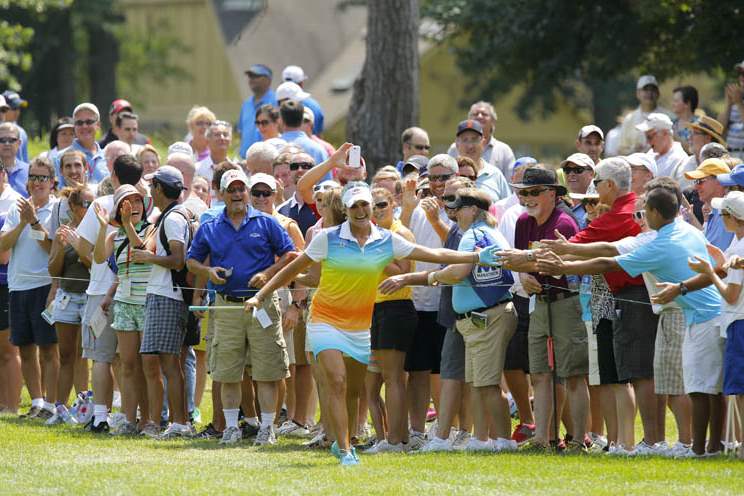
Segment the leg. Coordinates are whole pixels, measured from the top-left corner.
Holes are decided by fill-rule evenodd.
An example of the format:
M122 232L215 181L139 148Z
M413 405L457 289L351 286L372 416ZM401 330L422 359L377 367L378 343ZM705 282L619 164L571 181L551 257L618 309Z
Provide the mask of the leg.
M74 381L73 381L76 393L87 391L90 386L90 371L88 359L82 357L82 351L79 347L76 361L74 367Z
M148 397L148 403L150 407L149 415L151 419L158 419L161 414L161 406L163 403L163 382L161 370L161 362L159 354L142 354L143 370L146 378Z
M471 398L471 406L474 423L473 437L481 441L488 441L489 437L489 415L487 415L487 407L484 396L480 388L473 387Z
M409 373L407 388L408 410L410 420L411 430L418 432L425 433L426 413L431 400L430 387L430 369L423 371L413 371Z
M350 358L344 358L346 373L346 400L348 415L349 437L356 437L358 425L363 421L366 422L366 400L362 406L364 395L364 381L366 374L367 365ZM360 410L364 410L364 418L359 414Z
M323 387L328 408L323 411L324 421L334 434L339 448L346 451L350 449L348 414L346 400L346 369L341 351L333 350L325 350L318 354L318 361L323 379Z
M601 436L604 432L603 412L601 402L601 397L600 386L589 386L590 409L590 413L588 427L588 431Z
M518 409L520 423L525 424L534 424L535 420L529 398L529 384L526 373L522 370L504 370L504 376L510 391Z
M382 401L380 394L383 382L381 373L376 372L372 372L368 370L365 379L365 388L367 395L367 402L375 434L376 440L381 440L387 437L387 432L384 419L384 411L385 407Z
M600 403L601 409L601 413L607 428L607 442L618 443L618 414L614 389L615 385L602 385L597 387L597 392L601 397Z
M285 402L287 398L287 384L286 379L282 379L277 382L277 397L276 402L274 406L274 411L278 414L275 422L279 422L279 415Z
M669 406L675 418L678 434L678 441L684 444L690 444L692 441L692 402L688 395L683 394L681 395L668 395L668 402Z
M185 410L185 384L184 375L179 356L175 354L163 353L159 355L162 370L168 381L168 401L170 408L171 419L175 423L185 425L187 421L187 413Z
M295 364L295 377L294 381L295 395L295 420L304 425L309 425L314 418L314 411L310 410L310 406L313 388L313 380L311 368L308 364Z
M544 373L531 374L534 391L534 410L536 421L535 443L546 445L552 434L549 430L553 417L553 391L551 375Z
M276 404L278 396L278 381L256 381L256 393L261 410L262 417L265 414L274 414L277 413L272 411Z
M385 402L387 411L388 425L387 439L390 444L395 444L408 441L408 434L406 408L406 390L404 365L406 353L391 349L379 350L379 354L382 368L382 375L385 385ZM450 424L454 410L453 405L449 404L444 408L440 398L440 406L443 410L448 409L449 420ZM442 421L440 412L439 426ZM459 401L459 393L456 397Z
M213 381L211 394L213 413L213 418L212 422L213 426L218 432L222 432L225 428L225 421L221 393L221 383L217 381Z
M470 385L463 382L461 384L461 397L459 410L457 414L458 429L463 431L470 432L473 426L473 420L471 410L470 408L471 402L472 389Z
M440 389L441 385L440 380L440 375L437 373L430 373L430 386L431 398L435 409L438 413L439 406L440 396Z
M194 400L195 406L198 408L202 401L206 383L207 369L207 359L205 351L198 350L194 350L196 355L196 380Z
M635 400L633 392L629 384L614 384L612 386L614 393L616 409L617 409L618 432L617 439L618 443L630 451L635 445L634 429L635 409Z
M23 378L30 395L32 399L43 398L41 380L41 367L39 361L38 350L37 346L33 344L20 346L21 365Z
M100 361L93 361L92 383L96 405L97 404L105 404L109 410L111 409L112 397L114 385L114 377L111 363Z
M692 438L693 440L692 449L695 454L701 455L705 453L706 439L707 430L710 416L710 402L707 394L699 393L690 393L690 397L692 402Z
M739 418L739 424L740 432L744 434L744 395L736 395L736 402L738 410ZM744 442L742 442L738 453L739 459L744 460ZM740 442L742 441L740 437Z
M10 333L8 329L0 331L0 373L5 379L5 384L0 387L0 405L5 407L13 412L17 411L20 400L20 395L23 384L23 379L21 371L21 360L18 348L10 343Z
M67 405L74 380L75 370L75 365L79 358L80 326L76 324L55 323L58 335L59 359L60 366L59 371L59 377L57 391L57 401Z
M286 404L287 412L287 418L291 419L296 417L296 399L295 401L296 389L295 378L296 370L294 364L290 364L289 368L290 370L290 376L284 380L286 389L284 403ZM278 413L281 409L276 409Z
M257 417L256 403L256 398L253 381L248 369L246 369L241 385L241 399L239 407L242 407L244 416L247 418L253 418ZM230 408L229 406L224 408Z
M44 381L43 385L47 395L46 400L51 403L57 402L57 395L60 365L59 356L59 349L58 344L39 345L39 358L42 369Z
M710 412L709 430L710 434L707 451L711 453L719 452L723 448L722 443L722 439L726 408L725 397L721 394L709 394Z
M192 346L184 346L182 349L181 359L183 380L183 387L184 397L183 402L187 420L188 418L188 414L192 413L195 407L194 402L196 382L196 356Z
M225 428L237 427L238 417L237 412L241 404L241 382L221 382L221 396L223 411L225 414ZM228 413L234 413L234 415L228 415Z
M140 393L138 389L138 374L141 373L141 369L139 354L139 333L135 331L118 331L118 337L121 366L121 377L122 411L126 416L127 420L133 424L136 420L136 414Z
M661 442L666 441L666 428L665 424L666 418L666 407L668 400L667 395L656 395L656 432L658 440L657 442Z
M632 382L643 426L644 440L647 444L652 445L659 441L656 431L657 421L657 398L654 389L654 383L653 379L633 379Z
M582 442L586 433L586 429L589 405L589 394L585 375L571 377L566 380L567 396L568 401L571 405L572 428L574 437L577 441Z

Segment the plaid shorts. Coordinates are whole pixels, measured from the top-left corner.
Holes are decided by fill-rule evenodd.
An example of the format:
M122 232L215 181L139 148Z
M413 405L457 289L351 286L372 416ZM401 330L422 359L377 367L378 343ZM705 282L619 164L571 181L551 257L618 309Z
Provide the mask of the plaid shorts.
M187 309L184 302L155 294L147 294L146 301L145 321L141 343L140 353L147 354L164 353L179 354L183 346L186 328Z
M686 325L685 317L682 309L670 308L662 311L659 317L658 328L655 341L655 351L653 365L654 369L655 393L661 395L680 395L685 394L684 386L682 360L682 349Z

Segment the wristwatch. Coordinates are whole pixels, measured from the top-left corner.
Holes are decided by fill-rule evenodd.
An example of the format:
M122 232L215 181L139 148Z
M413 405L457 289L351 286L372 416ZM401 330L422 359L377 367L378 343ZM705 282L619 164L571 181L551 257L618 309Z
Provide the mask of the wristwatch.
M526 257L528 261L534 261L535 259L535 254L533 250L526 250Z
M680 295L687 295L688 291L689 293L689 288L686 286L684 282L680 282L679 285L679 289Z
M427 284L430 286L437 286L441 283L435 278L436 271L432 271L428 273L427 278Z

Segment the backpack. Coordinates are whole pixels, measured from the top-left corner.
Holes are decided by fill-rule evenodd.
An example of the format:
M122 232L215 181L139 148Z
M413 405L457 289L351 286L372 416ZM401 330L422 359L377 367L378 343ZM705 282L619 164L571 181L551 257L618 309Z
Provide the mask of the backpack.
M483 302L487 308L491 307L510 297L510 289L514 282L512 272L499 266L482 266L475 263L468 278L468 280L472 288ZM475 228L474 232L476 239L475 247L484 248L494 244L494 240L490 239L488 233L481 229ZM478 239L477 233L480 233L482 237Z

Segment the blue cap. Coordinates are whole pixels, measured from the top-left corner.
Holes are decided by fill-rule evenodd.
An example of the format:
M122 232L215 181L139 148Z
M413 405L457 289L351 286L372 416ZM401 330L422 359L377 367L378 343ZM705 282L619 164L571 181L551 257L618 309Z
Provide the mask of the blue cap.
M184 182L182 174L177 168L169 165L159 167L154 173L146 174L143 179L150 181L154 179L162 183L177 189L184 189Z
M726 187L735 186L744 186L744 164L737 164L731 172L727 174L722 174L715 176L721 185Z
M252 64L249 69L244 72L247 74L253 74L259 76L263 76L267 77L271 79L273 75L272 70L267 66L263 64Z
M5 90L2 95L5 99L8 105L11 109L16 110L20 108L25 108L28 106L28 102L20 96L17 92L9 90Z
M462 133L466 131L473 131L477 133L483 137L483 129L481 124L477 121L472 119L462 121L458 124L456 136L458 136Z
M515 170L520 167L523 166L531 164L537 164L538 162L536 159L530 156L524 156L515 160L512 169Z

